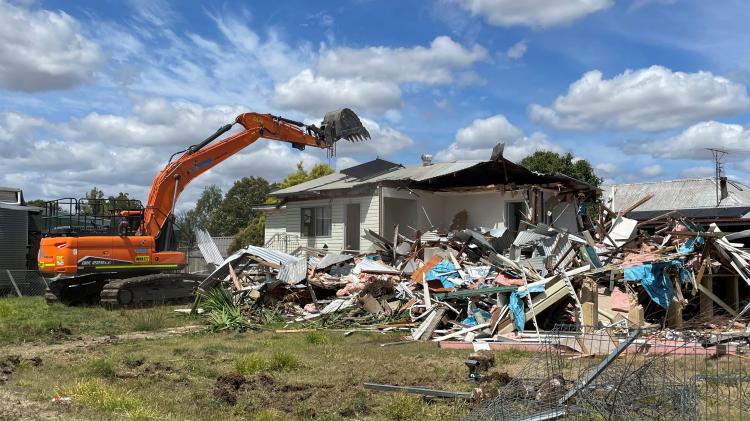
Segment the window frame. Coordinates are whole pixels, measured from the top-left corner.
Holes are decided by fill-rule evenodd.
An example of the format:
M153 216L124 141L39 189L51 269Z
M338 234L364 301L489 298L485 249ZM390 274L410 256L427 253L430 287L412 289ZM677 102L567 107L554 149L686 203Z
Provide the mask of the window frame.
M331 205L324 205L320 206L310 206L300 208L300 236L308 238L321 238L330 237L332 232L332 210ZM309 218L310 222L305 221Z

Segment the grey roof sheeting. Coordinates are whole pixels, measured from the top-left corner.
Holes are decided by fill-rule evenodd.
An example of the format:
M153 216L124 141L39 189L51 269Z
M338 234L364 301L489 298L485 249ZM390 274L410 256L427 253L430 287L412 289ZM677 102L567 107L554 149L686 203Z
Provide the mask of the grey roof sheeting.
M251 245L239 250L224 260L221 266L217 267L203 282L212 278L219 279L226 279L229 275L229 265L234 262L246 256L254 256L260 259L279 265L280 267L277 279L289 284L295 284L306 278L307 272L307 262L305 257L300 258L277 251Z
M649 194L654 194L652 198L637 208L633 213L633 217L640 216L654 215L663 212L674 210L684 211L689 216L714 216L737 217L747 216L750 205L750 187L734 180L728 180L727 184L728 196L720 201L719 206L716 205L716 187L715 178L690 179L626 184L616 184L603 186L604 202L615 212L621 211Z
M415 165L398 168L388 172L364 179L356 179L339 172L273 192L270 195L280 197L297 196L335 190L350 189L361 186L386 182L409 182L415 187L428 187L434 182L436 188L446 184L454 184L460 186L491 184L501 184L509 179L521 184L568 183L582 189L594 189L594 187L566 176L556 175L545 175L532 172L508 160L503 160L499 162L489 161L462 161L439 163L434 163L430 165ZM448 176L466 172L466 176L462 179Z

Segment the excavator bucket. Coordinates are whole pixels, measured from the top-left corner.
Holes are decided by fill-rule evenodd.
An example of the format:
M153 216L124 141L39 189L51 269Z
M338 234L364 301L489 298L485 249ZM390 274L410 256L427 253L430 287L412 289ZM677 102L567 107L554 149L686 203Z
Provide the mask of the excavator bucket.
M326 113L322 125L326 142L327 144L331 145L342 138L351 141L362 141L370 138L370 134L362 124L358 116L350 109L345 108Z

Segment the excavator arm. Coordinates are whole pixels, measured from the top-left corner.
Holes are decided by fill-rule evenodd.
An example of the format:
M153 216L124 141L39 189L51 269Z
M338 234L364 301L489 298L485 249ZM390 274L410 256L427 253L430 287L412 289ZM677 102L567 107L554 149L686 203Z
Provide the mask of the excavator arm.
M309 146L320 148L332 148L336 141L343 138L351 141L368 139L370 136L355 113L347 108L328 113L319 127L267 114L247 113L239 115L233 124L227 124L202 142L190 147L177 159L169 163L157 176L153 182L143 216L142 234L157 237L157 243L166 244L162 235L172 235L165 229L178 198L186 186L197 177L251 144L261 137L291 143L293 147L300 149ZM212 144L212 142L231 129L234 124L240 124L245 130Z

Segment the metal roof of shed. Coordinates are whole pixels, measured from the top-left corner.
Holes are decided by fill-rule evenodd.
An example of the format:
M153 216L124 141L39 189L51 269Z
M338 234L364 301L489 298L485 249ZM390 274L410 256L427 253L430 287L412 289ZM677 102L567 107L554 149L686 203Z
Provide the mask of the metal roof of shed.
M716 215L731 216L726 211L731 208L737 208L738 217L744 215L750 207L750 187L738 181L729 179L727 183L727 197L720 200L718 207L716 201L716 183L713 177L706 178L674 180L625 184L617 184L602 186L604 203L617 213L651 193L655 196L634 210L639 213L678 210L702 210L703 215L711 209L716 209Z

